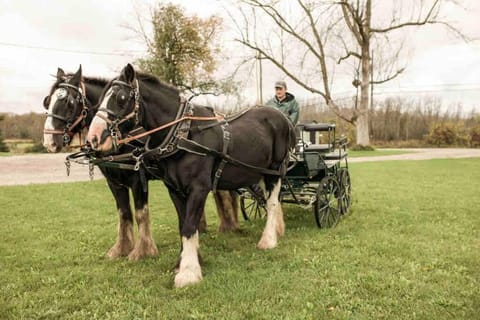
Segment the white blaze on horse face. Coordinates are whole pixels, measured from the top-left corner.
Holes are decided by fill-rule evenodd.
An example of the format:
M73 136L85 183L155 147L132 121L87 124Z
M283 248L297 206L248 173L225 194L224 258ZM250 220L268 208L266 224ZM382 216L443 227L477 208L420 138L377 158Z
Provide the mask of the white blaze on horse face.
M55 152L57 151L57 147L54 141L53 134L48 133L44 133L43 140L43 144L46 149L50 152ZM48 114L52 114L53 113L53 109L58 99L59 94L58 91L61 90L65 90L60 88L60 89L55 90L55 92L51 95L50 102L48 109ZM46 119L44 126L44 130L56 130L53 125L53 117L49 116Z
M95 137L100 144L102 133L109 128L108 127L107 122L97 115L101 114L100 115L105 118L109 118L107 112L103 111L98 111L93 119L88 132L87 141L92 142ZM106 94L99 108L107 109L108 103L113 94L113 90L109 89ZM101 145L99 147L94 149L101 149Z
M202 274L201 269L198 258L199 240L198 231L188 239L186 237L182 237L182 250L179 271L175 278L175 286L179 288L200 282L202 279Z

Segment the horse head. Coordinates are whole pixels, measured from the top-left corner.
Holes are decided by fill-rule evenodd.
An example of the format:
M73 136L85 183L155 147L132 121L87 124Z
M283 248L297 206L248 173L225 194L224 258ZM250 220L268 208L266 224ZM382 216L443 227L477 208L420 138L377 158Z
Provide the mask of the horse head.
M87 142L91 144L92 148L97 151L107 152L116 149L116 141L135 127L139 122L139 108L140 102L138 81L136 78L136 73L132 65L128 64L121 72L120 76L109 83L106 87L99 103L99 107L90 127L87 137Z
M44 98L43 104L47 112L47 117L44 126L44 146L50 152L59 152L63 146L69 145L73 136L82 130L82 126L78 125L86 119L88 109L86 104L85 89L82 73L81 65L75 74L67 74L60 68L57 69L56 81L52 87L49 95Z

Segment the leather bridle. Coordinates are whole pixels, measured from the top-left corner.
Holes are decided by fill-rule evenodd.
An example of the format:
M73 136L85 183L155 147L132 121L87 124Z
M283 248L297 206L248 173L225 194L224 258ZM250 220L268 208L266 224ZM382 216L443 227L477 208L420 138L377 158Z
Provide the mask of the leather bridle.
M140 96L139 89L138 80L135 81L135 85L132 85L120 80L114 80L112 83L112 88L114 85L118 85L126 87L130 89L129 100L125 103L129 103L131 99L134 99L134 107L133 111L129 113L124 116L118 115L109 109L104 107L98 108L96 116L100 118L105 121L108 125L108 129L111 137L114 149L116 151L118 150L119 142L119 136L121 139L121 132L119 128L120 125L134 118L135 122L134 127L138 125L139 121L138 115L140 107ZM99 112L104 112L108 115L105 116Z
M67 118L54 113L46 113L46 117L51 117L59 120L65 123L64 128L56 130L54 129L44 129L43 134L51 134L62 135L63 139L63 146L67 146L71 141L75 134L73 130L82 122L83 128L86 124L84 123L88 113L88 106L85 89L85 86L83 82L81 82L81 89L75 86L68 83L61 83L57 86L64 89L68 92L68 88L72 89L78 93L77 98L76 96L77 103L81 103L82 109L80 113L77 117ZM64 99L68 99L68 94L62 98Z

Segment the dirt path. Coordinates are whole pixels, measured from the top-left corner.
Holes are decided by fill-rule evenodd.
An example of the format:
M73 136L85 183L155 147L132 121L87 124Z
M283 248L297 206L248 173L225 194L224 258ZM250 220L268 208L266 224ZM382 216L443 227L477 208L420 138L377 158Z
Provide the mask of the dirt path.
M70 176L67 176L64 162L67 154L62 153L58 154L43 154L10 156L0 157L0 185L23 185L35 183L49 183L64 182L85 181L89 181L88 167L82 165L72 164ZM395 155L352 158L348 159L350 163L394 160L423 160L439 158L459 158L480 157L480 149L403 149L413 153ZM94 178L99 179L103 177L98 168L95 168Z
M386 161L391 160L419 160L438 159L461 158L480 157L480 149L452 148L414 148L410 149L384 149L387 150L395 150L408 151L412 153L393 155L352 158L348 161L352 163L359 162Z
M67 153L60 153L58 154L33 154L13 156L8 156L0 157L0 185L23 185L35 183L73 182L76 181L86 181L90 180L88 170L88 166L72 164L71 169L70 176L66 176L66 167L64 163ZM94 176L95 180L104 177L96 167Z

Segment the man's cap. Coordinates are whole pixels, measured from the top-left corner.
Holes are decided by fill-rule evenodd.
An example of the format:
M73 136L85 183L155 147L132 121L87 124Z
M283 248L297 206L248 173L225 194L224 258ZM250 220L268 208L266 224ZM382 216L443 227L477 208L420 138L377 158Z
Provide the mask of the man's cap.
M286 88L287 86L286 87L286 82L284 81L276 81L275 84L275 88Z

